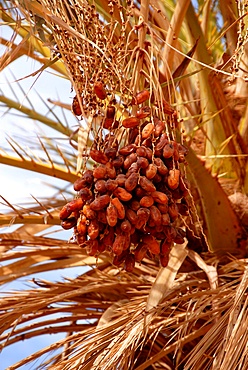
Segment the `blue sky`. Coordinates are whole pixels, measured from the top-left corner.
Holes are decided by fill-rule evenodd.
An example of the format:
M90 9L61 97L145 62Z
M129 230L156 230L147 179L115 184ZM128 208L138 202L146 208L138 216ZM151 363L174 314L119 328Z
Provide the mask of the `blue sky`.
M53 195L55 192L52 186L68 185L63 181L52 178L28 171L16 169L12 167L0 164L0 194L12 203L17 203L30 200L32 195L38 198ZM58 78L52 74L45 71L35 82L37 76L21 80L20 84L25 92L28 92L28 97L33 103L38 111L44 114L47 110L37 94L36 91L45 99L60 100L64 103L70 104L72 100L71 85L68 80ZM15 92L22 104L27 105L29 104L15 80L20 79L32 73L40 68L40 64L24 56L10 65L10 67L0 74L0 90L9 98L15 99L13 93ZM32 140L36 140L38 132L40 134L40 129L35 122L19 115L14 111L10 114L6 114L6 109L0 104L0 149L7 146L6 138L11 137L28 136ZM38 350L63 337L63 334L58 334L34 338L33 340L25 341L6 348L0 354L0 370L3 370L12 364L35 351ZM39 277L55 281L61 281L63 277L75 277L83 272L82 267L39 274ZM18 289L27 288L25 281L27 279L20 279L14 284L12 283L5 286L0 289L0 294L7 289ZM69 110L66 115L72 129L76 128L78 122ZM0 36L8 38L12 31L6 26L0 27ZM54 131L46 127L42 127L43 131L42 134L49 136L59 136ZM38 363L20 368L21 370L34 369L39 365L41 358ZM71 236L71 231L60 233L60 237L66 240ZM56 108L56 113L63 119L60 108ZM7 210L0 203L0 212ZM7 227L0 232L7 232L12 229ZM44 185L44 182L48 182L51 186ZM0 56L4 49L0 47ZM73 191L72 185L69 190ZM32 278L28 276L28 281Z

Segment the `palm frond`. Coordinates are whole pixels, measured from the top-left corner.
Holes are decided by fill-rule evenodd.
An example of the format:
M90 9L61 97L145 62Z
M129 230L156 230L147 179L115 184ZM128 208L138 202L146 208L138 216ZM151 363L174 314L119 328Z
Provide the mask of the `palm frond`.
M96 368L109 369L115 367L144 369L151 365L164 366L171 369L186 361L182 356L183 350L193 354L185 367L189 369L195 366L203 367L215 362L216 354L220 362L225 349L219 350L221 345L220 334L228 330L230 339L242 328L232 317L236 313L235 304L245 308L240 310L240 320L246 321L244 283L246 276L246 261L231 261L218 269L219 277L219 286L211 289L205 274L196 269L190 272L180 272L164 299L156 306L147 311L145 309L151 286L154 281L158 268L145 261L130 274L118 270L104 261L98 261L98 268L85 273L76 279L69 280L59 283L53 283L42 280L35 282L41 287L21 292L15 292L15 297L5 297L1 305L3 323L9 328L13 326L11 332L3 337L3 345L43 333L49 324L49 332L67 331L69 335L55 345L62 351L66 343L66 351L52 358L45 366L52 366L57 369L75 368L80 369ZM70 312L69 316L51 320L47 316L58 312ZM15 368L36 359L42 352L39 352L15 365ZM59 255L55 249L54 259L69 251L61 246ZM152 320L149 326L145 326L146 319L152 314ZM42 321L32 325L32 320L42 316ZM237 356L241 353L246 341L244 337ZM101 318L107 309L109 313L102 323ZM245 355L240 362L245 366L246 362ZM81 259L88 258L81 250ZM70 254L74 254L78 248L73 247ZM230 326L230 320L234 320L233 331ZM54 346L41 351L49 352ZM232 361L229 356L225 361ZM213 334L217 341L212 340ZM66 331L66 321L69 325ZM69 261L73 261L69 255ZM21 305L25 301L25 306Z

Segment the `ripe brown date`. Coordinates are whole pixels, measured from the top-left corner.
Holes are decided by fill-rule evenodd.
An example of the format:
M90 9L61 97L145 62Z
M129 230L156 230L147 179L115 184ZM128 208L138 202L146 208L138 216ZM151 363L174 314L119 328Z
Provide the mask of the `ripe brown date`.
M125 261L125 258L128 253L128 250L123 250L123 252L119 255L114 255L113 262L114 265L119 266Z
M173 221L178 218L179 213L178 208L176 203L171 203L168 208L168 212L172 221Z
M113 198L111 201L113 205L114 205L117 210L117 215L119 219L124 219L125 215L125 208L118 198Z
M97 219L100 223L105 224L107 224L106 211L104 208L103 210L99 210L97 213Z
M130 253L128 253L125 259L125 262L124 267L127 272L132 272L134 268L135 264L135 258L134 254Z
M92 198L92 194L91 190L90 190L87 188L82 188L79 192L78 194L80 198L81 197L82 200L85 201L90 200L88 199Z
M130 234L124 233L123 234L125 237L125 241L123 246L123 250L128 250L130 246Z
M163 157L166 158L171 158L173 156L175 148L174 150L174 146L173 143L167 143L163 148Z
M125 184L125 182L127 178L125 174L118 174L116 178L116 180L119 186L123 187Z
M151 108L148 106L143 106L145 107L142 107L137 111L136 116L138 119L143 119L151 115Z
M76 95L73 99L72 106L71 105L72 112L75 114L73 115L80 116L82 115L82 112L79 101L77 96ZM82 101L82 98L81 99Z
M105 195L100 196L95 199L90 205L90 206L93 211L97 211L101 210L109 205L110 199L109 195L105 194Z
M180 170L176 169L171 169L173 170L169 170L168 181L167 179L169 188L173 190L177 188L179 185Z
M89 204L85 204L83 207L82 212L83 210L83 214L87 217L86 218L90 220L96 218L96 212L91 209Z
M154 130L154 124L151 122L147 124L143 129L141 134L143 139L145 139L149 138L152 134Z
M162 150L164 146L168 143L168 138L167 134L163 133L160 137L155 146L155 151L158 150L156 151Z
M136 150L136 154L141 157L146 157L146 148L141 146L142 147L138 147Z
M110 159L114 159L116 158L117 150L114 148L107 148L104 150L104 154Z
M145 169L149 166L149 162L147 158L143 157L139 157L137 161L137 166L140 168Z
M142 237L140 232L138 231L140 230L135 229L135 231L132 235L131 233L130 239L131 243L135 245L139 243ZM133 224L132 227L134 227Z
M149 99L150 94L148 90L143 90L139 92L138 92L135 97L133 97L132 101L132 105L138 105L144 102Z
M113 192L118 186L118 184L117 180L112 179L108 179L106 182L106 187L107 191Z
M154 179L152 179L154 184L158 184L162 182L162 176L161 175L157 173L153 178Z
M106 164L108 161L108 157L102 152L96 149L91 149L90 152L90 157L96 162L102 164Z
M112 126L114 122L114 119L113 118L109 118L105 117L103 121L103 128L106 129L110 129Z
M135 251L135 259L138 263L139 262L145 257L148 250L148 248L146 244L142 242L140 242L136 248Z
M152 179L154 178L157 173L157 166L155 164L151 163L151 165L150 163L146 169L146 173L145 171L147 179L151 180Z
M140 120L136 117L128 117L130 118L125 118L122 122L122 126L126 128L132 128L138 126L140 124Z
M105 194L107 192L106 181L102 179L98 180L97 180L95 184L95 189L98 193L103 194Z
M113 227L115 226L117 222L118 214L117 210L113 203L110 203L107 208L106 211L106 215L107 221L109 226Z
M130 222L131 224L136 225L136 223L138 219L137 213L131 209L129 207L126 211L126 217Z
M87 183L85 179L81 177L82 178L78 178L74 183L74 189L75 191L79 191L83 188L87 186Z
M135 211L137 211L140 207L140 202L137 200L133 200L130 205L130 208Z
M170 223L170 217L168 213L164 213L163 215L162 213L162 225L169 225Z
M124 162L124 160L123 156L119 155L117 156L116 156L114 160L113 159L112 163L115 168L121 168Z
M147 147L145 147L146 153L146 158L150 161L152 161L153 156L153 152L151 148Z
M135 225L137 229L141 229L147 223L150 216L150 210L148 208L142 207L138 209L137 214L137 221Z
M67 204L64 206L63 206L59 214L60 219L62 220L66 219L70 216L72 212L67 206Z
M89 237L93 240L97 238L99 234L100 230L99 228L99 224L98 220L94 219L92 220L91 220L88 226L87 231Z
M178 144L178 148L179 158L178 160L180 164L181 163L185 161L185 157L188 153L188 148L185 146L181 144Z
M87 170L83 173L82 177L86 182L89 186L90 185L92 184L94 179L93 172L92 170Z
M141 145L151 149L153 144L152 138L148 137L148 138L142 140L142 141Z
M127 179L130 175L130 174L134 173L138 173L139 169L138 164L137 166L137 162L134 162L134 164L133 162L126 173L126 175Z
M93 171L93 175L95 179L104 179L106 175L107 171L106 166L102 165L99 165L101 166L95 168Z
M113 228L109 228L107 232L104 236L101 241L102 243L103 244L109 247L110 245L112 248L112 245L114 241L115 236L114 231L114 229Z
M135 190L135 193L138 199L140 199L145 196L149 195L148 192L143 189L139 186L137 186Z
M82 235L77 233L75 236L76 237L76 241L79 246L83 248L84 247L87 245L85 244L87 240L87 236L86 235Z
M129 144L123 147L119 150L119 154L126 156L130 154L135 152L136 150L136 145L134 144Z
M124 220L121 224L120 226L122 231L125 233L128 233L128 235L131 231L131 226L132 228L130 221L126 220Z
M159 243L154 236L150 235L146 235L143 237L143 241L147 246L151 253L155 254L159 254L160 252L160 245Z
M103 243L103 240L101 239L99 240L98 238L98 252L99 254L104 252L107 248L107 245Z
M151 193L152 196L155 201L155 202L163 204L167 204L168 203L168 199L167 195L163 193L158 191L155 191Z
M112 163L111 162L107 162L106 165L106 169L107 177L109 177L111 179L116 179L116 170Z
M144 176L140 176L139 183L142 188L146 191L149 192L155 192L156 190L156 188L153 183Z
M159 137L162 133L165 128L165 124L164 122L159 120L160 119L155 119L154 122L155 122L154 135L155 137Z
M79 234L84 235L87 233L87 219L85 215L80 215L79 219L77 221L77 230Z
M115 115L115 113L116 109L114 105L108 104L106 112L106 117L109 119L114 119Z
M169 255L165 254L167 255L160 254L160 262L162 267L167 267L169 260Z
M150 208L150 218L149 223L151 220L154 224L154 226L157 225L157 226L161 224L162 220L161 212L160 211L156 206L152 205Z
M117 255L117 256L121 255L122 251L123 252L126 241L126 239L124 235L123 235L120 234L116 236L114 241L112 249L113 249L113 253Z
M178 203L177 206L178 206L178 210L181 215L185 216L189 215L189 209L187 204L182 203Z
M177 229L177 234L174 239L174 242L177 244L183 244L184 242L185 232L181 229Z
M162 101L163 109L164 113L170 115L172 115L175 111L173 107L164 99Z
M160 251L162 255L168 255L170 251L172 244L172 242L170 241L165 240L161 243L160 247Z
M116 148L114 149L118 150L119 143L115 135L111 133L110 133L106 135L103 142L104 143L104 147L107 148Z
M157 167L157 170L159 174L164 175L166 175L168 173L168 169L161 158L156 158L154 159L154 163Z
M100 81L96 81L94 85L94 91L97 96L99 99L104 100L107 96L107 94L104 86L102 82Z
M143 207L149 208L150 207L154 204L154 200L152 196L145 196L141 198L140 201L140 206Z
M137 154L136 153L132 153L130 154L125 158L123 166L124 169L128 169L132 164L132 163L136 162L137 158Z
M125 184L125 189L129 192L130 192L135 189L138 183L139 175L140 174L134 173L133 173L126 179Z
M62 229L63 227L66 230L68 230L74 227L75 225L76 227L77 221L76 217L71 217L67 218L61 222Z
M173 241L177 234L177 232L175 228L176 227L174 227L170 225L163 227L163 231L165 235L167 242L173 242Z
M131 194L126 190L120 187L117 187L114 191L114 195L118 198L123 201L128 201L132 198L132 194Z

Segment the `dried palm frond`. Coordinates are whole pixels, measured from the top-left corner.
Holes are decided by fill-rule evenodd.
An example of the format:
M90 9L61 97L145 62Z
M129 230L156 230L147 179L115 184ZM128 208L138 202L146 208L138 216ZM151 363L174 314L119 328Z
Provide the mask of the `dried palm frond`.
M246 309L246 273L247 261L232 260L218 268L219 285L211 288L205 274L196 268L188 272L179 271L175 280L160 303L150 308L146 308L149 294L159 267L146 260L130 274L115 268L104 258L98 262L98 267L88 271L75 279L66 279L62 282L51 282L44 280L33 280L37 287L10 295L6 293L0 304L3 347L27 338L31 338L44 333L67 332L67 337L11 367L15 369L36 359L43 353L48 353L57 348L60 353L43 364L46 368L63 369L112 369L117 367L126 368L145 369L152 365L172 369L183 364L188 368L208 368L212 366L231 366L229 360L247 367L247 357L243 355L247 337L239 341L239 350L230 356L221 357L226 351L227 346L231 346L242 331L245 337ZM78 247L71 245L64 247L62 241L58 247L51 247L53 242L48 240L48 248L40 248L44 258L49 250L50 258L57 259L58 266L64 266L63 255L69 266L80 260L87 265L95 262L94 258L90 260ZM46 264L27 269L27 275L46 269ZM20 258L22 253L12 251L9 258ZM211 255L208 264L219 263ZM223 333L226 333L227 341L222 342ZM60 318L51 315L64 312ZM30 256L24 251L28 259L35 253L30 251ZM145 325L149 316L149 325Z

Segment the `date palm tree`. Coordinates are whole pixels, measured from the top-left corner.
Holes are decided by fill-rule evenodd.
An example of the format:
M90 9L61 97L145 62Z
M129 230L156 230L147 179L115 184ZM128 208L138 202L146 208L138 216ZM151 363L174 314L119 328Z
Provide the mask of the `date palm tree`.
M41 198L33 197L28 204L15 205L11 199L1 198L6 210L0 214L0 223L3 228L0 239L1 255L0 275L4 293L0 300L2 357L7 347L46 334L64 333L62 338L11 365L8 369L17 369L30 364L36 368L63 369L244 369L248 367L247 346L247 261L246 257L248 172L247 167L248 146L247 69L248 59L247 6L245 1L207 1L170 0L166 2L158 0L125 1L45 0L29 1L2 1L1 19L3 26L11 31L11 37L2 38L1 70L10 69L24 56L38 62L40 66L31 76L44 80L49 87L49 71L58 81L65 79L70 82L74 98L65 102L38 95L48 113L41 112L23 88L21 78L11 85L13 99L2 90L0 97L3 119L16 112L25 120L31 119L40 130L37 141L29 140L28 135L8 138L0 153L0 164L35 172L62 180L65 184L54 188L55 195ZM83 248L74 230L74 219L61 216L77 197L73 187L85 172L105 163L94 144L111 133L121 148L133 144L131 137L147 139L143 131L147 124L138 108L141 92L147 94L148 105L143 105L164 119L164 131L177 147L183 148L186 159L168 174L180 172L181 186L185 192L175 217L170 212L170 222L183 233L171 243L167 254L147 252L144 258L131 268L113 263L112 245L100 254L88 247ZM39 273L65 269L83 267L76 278L57 278L56 282L35 277ZM33 279L27 288L9 292L8 285L24 277ZM58 236L53 232L61 230L61 217L64 228L72 227L69 236ZM151 146L154 157L155 144L144 140L143 147ZM109 111L109 107L114 107L115 122ZM171 185L172 194L176 194L178 185ZM20 88L22 99L12 86ZM54 113L59 107L63 115Z

